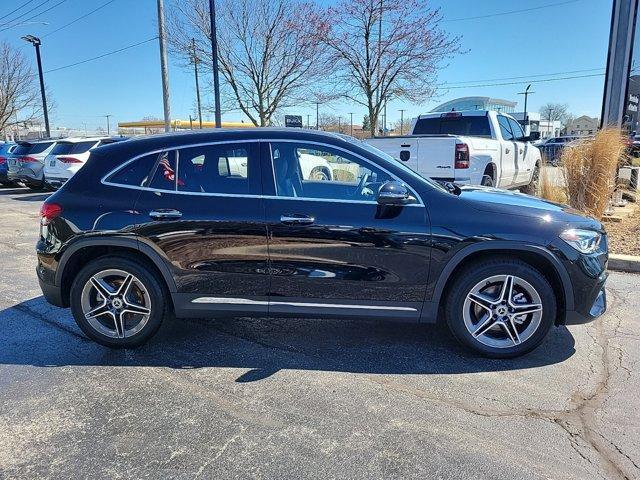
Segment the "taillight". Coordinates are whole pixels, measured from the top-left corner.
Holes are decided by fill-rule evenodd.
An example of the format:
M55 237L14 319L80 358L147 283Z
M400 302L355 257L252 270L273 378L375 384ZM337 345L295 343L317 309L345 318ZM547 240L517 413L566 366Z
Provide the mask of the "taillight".
M58 204L54 203L48 203L46 202L42 204L40 211L41 221L41 225L47 225L55 218L61 215L62 211L62 207Z
M74 157L64 156L57 157L57 159L63 163L68 164L78 164L83 162L79 159Z
M21 163L30 163L37 162L37 159L34 158L29 156L23 156L16 159Z
M0 156L0 165L6 163L6 159L7 161L6 157Z
M455 144L455 169L468 169L470 165L469 156L469 150L468 145L463 143Z

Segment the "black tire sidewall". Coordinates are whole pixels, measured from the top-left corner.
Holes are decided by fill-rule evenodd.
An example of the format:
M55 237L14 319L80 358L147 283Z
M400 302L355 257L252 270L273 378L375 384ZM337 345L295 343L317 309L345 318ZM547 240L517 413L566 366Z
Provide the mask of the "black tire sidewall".
M445 306L447 324L458 341L485 356L496 358L510 358L522 355L534 349L543 341L556 319L556 297L550 284L540 272L525 262L513 259L515 260L491 260L475 264L458 275L449 293ZM467 294L476 284L486 278L496 275L506 275L506 274L518 276L532 285L538 293L542 301L543 311L541 322L536 332L528 339L519 345L508 348L496 348L485 345L474 339L464 324L463 315L463 305Z
M124 257L112 256L104 256L92 261L80 270L73 282L70 293L70 304L72 313L79 328L90 338L98 343L111 348L131 348L136 347L144 343L156 333L160 326L165 315L167 304L164 295L164 290L156 275L145 266L138 262ZM107 269L118 269L133 274L146 288L149 294L151 302L151 314L147 323L141 331L130 337L119 339L106 336L95 330L84 317L81 304L81 294L85 284L94 274Z

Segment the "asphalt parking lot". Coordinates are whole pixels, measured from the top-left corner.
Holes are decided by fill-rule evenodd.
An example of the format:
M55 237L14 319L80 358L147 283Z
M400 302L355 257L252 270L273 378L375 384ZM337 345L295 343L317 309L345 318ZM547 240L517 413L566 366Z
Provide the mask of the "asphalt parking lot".
M168 322L148 345L132 351L110 351L84 338L68 311L49 306L42 298L36 281L34 248L38 229L38 208L48 194L4 188L0 194L0 478L488 478L495 479L566 478L640 478L640 384L638 372L640 329L640 276L613 272L608 283L609 312L594 324L554 328L542 347L525 357L511 361L489 360L467 354L442 327L386 323L292 319L193 320Z

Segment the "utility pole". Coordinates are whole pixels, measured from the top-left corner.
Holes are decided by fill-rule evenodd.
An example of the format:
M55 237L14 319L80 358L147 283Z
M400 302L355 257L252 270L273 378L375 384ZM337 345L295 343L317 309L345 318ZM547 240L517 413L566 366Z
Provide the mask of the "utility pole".
M167 57L164 18L164 0L157 0L159 41L160 53L163 99L164 116L165 132L169 132L171 127L171 120L169 96L168 62Z
M376 105L379 105L380 98L380 94L381 66L381 53L382 31L383 3L383 0L380 0L379 23L378 33L377 48L377 77L376 100ZM378 122L376 122L375 131ZM378 118L376 116L376 121Z
M341 121L341 117L338 117L338 132L341 133L342 133Z
M403 134L404 112L407 110L403 109L400 109L401 116L400 131L400 135L402 136Z
M349 113L350 117L350 135L353 136L353 112L351 112Z
M319 108L320 102L316 102L316 130L318 130L320 129L319 124Z
M386 136L387 126L387 102L386 98L383 98L384 102L384 107L383 131L383 136Z
M198 66L198 60L196 50L195 38L192 38L192 47L193 59L195 75L195 83L197 100L197 104L199 123L199 128L202 129L202 120L201 101L199 85Z
M310 129L310 114L307 114L307 129Z
M47 138L50 138L50 128L48 116L48 110L46 100L45 87L44 83L42 65L41 61L40 48L41 42L39 38L32 35L27 35L21 38L35 46L39 77L41 93L43 108L43 115L45 123L46 134Z
M520 94L524 95L524 117L523 115L524 129L525 135L529 135L530 132L528 130L529 125L528 118L527 105L528 99L528 95L535 93L535 92L529 90L532 85L530 83L526 88L524 92L521 92L517 93Z
M108 114L106 115L102 115L106 118L107 122L107 134L109 137L110 133L110 120L108 119L114 115Z
M216 24L215 4L215 0L209 0L211 41L212 49L213 76L214 84L215 119L216 128L221 128L221 118L220 95L219 83L218 60L217 35Z

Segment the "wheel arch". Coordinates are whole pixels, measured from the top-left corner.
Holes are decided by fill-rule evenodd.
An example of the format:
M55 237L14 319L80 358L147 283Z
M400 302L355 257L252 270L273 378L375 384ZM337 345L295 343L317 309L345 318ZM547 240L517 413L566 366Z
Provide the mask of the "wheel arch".
M480 244L475 244L461 250L452 257L442 270L436 283L431 301L427 301L423 310L422 321L433 322L437 320L439 311L457 274L469 264L491 258L502 258L506 256L522 260L540 271L551 284L554 290L561 293L557 298L557 319L556 323L560 322L566 311L574 309L574 296L569 275L565 268L555 256L546 248L538 246L505 241L494 241L488 245Z
M143 263L156 273L164 282L170 293L175 293L177 289L174 279L169 268L166 263L152 247L133 238L118 238L114 237L106 238L102 237L98 239L85 239L77 241L66 249L59 262L54 283L60 287L63 301L68 307L71 285L75 276L86 263L96 258L106 255L117 255L132 258Z

